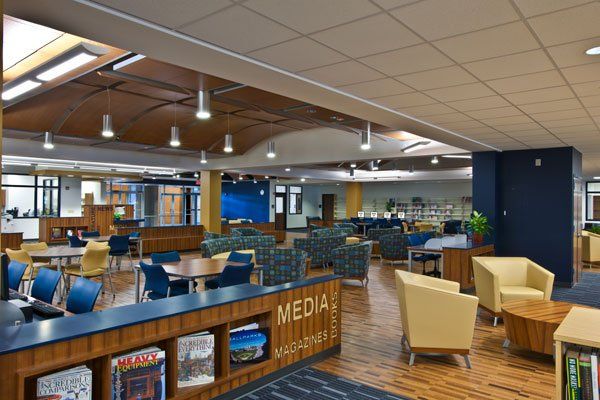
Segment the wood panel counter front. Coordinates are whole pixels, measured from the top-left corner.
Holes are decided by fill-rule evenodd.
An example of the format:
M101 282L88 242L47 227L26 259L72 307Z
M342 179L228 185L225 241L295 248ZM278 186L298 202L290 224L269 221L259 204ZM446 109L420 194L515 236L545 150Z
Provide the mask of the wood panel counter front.
M150 346L157 346L166 352L166 399L193 399L234 398L306 364L339 352L341 345L341 278L333 274L271 287L266 287L248 284L115 308L12 327L0 328L0 387L2 399L27 400L35 399L36 382L38 377L84 364L93 371L92 390L94 400L111 400L111 360L115 356ZM215 381L208 384L183 388L177 388L177 337L207 330L215 335ZM253 322L269 330L268 360L255 364L246 364L240 368L230 368L229 330Z

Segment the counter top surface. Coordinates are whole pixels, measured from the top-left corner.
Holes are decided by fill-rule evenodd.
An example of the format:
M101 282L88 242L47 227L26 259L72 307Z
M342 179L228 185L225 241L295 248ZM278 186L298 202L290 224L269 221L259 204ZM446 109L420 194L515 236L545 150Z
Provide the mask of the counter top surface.
M270 287L251 284L246 284L214 290L124 306L88 313L36 322L13 327L0 327L0 355L6 354L56 342L74 339L80 337L133 325L236 302L334 280L341 278L337 275L327 275Z
M446 245L443 246L444 248L455 249L467 250L486 246L491 245L493 245L493 243L486 242L478 243L474 243L470 241L469 242Z

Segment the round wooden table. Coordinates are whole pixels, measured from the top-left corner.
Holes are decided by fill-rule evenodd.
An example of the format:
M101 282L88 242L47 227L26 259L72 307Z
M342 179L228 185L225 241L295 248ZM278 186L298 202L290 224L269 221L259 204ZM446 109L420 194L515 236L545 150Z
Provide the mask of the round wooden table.
M530 300L520 300L510 301L502 304L502 310L504 325L506 332L506 339L503 346L508 347L511 342L535 352L554 355L554 347L553 334L573 306L586 307L577 304L548 300Z

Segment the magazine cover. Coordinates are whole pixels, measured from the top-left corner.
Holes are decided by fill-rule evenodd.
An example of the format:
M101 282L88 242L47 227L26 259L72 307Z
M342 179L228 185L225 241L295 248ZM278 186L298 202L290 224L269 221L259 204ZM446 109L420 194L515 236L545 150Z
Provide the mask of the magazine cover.
M117 357L112 359L112 368L113 374L112 378L113 384L112 388L113 400L166 400L165 381L165 352L155 347Z
M178 338L178 387L184 387L204 384L209 383L214 381L215 366L214 359L214 335L207 333L204 333L186 336Z
M91 370L84 366L74 368L39 378L37 381L37 400L92 400L92 374Z
M262 362L268 358L268 329L251 329L247 330L242 330L230 333L230 361L236 364Z

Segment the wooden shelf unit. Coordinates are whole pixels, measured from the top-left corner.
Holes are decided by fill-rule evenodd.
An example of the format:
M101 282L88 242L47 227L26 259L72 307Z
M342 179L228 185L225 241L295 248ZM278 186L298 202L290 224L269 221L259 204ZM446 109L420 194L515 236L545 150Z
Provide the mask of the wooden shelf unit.
M573 307L567 315L554 333L555 349L556 389L556 394L555 398L558 400L566 400L565 395L566 375L565 368L565 351L569 345L585 346L593 348L600 349L600 315L600 309Z
M89 230L90 226L89 219L85 217L43 217L39 219L39 241L49 243L58 243L67 241L67 233L70 229L74 234L79 230Z
M120 235L129 234L133 232L139 232L143 241L143 250L145 254L156 252L164 252L174 250L181 251L192 250L196 250L200 248L200 244L204 238L204 227L201 225L188 225L184 226L168 226L146 227L126 227L116 226L116 234Z
M96 230L100 232L100 235L108 235L112 234L111 227L114 226L114 213L116 207L123 207L125 211L124 219L130 219L134 217L134 206L125 204L110 204L106 205L83 205L83 216L89 218L90 230Z

